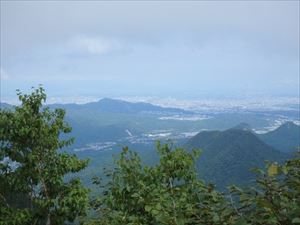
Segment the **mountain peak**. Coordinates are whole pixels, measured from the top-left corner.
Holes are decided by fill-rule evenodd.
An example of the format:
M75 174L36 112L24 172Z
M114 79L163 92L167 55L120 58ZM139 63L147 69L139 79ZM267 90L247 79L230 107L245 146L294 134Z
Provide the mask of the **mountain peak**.
M126 103L124 102L129 103L131 102L127 102L119 99L110 98L106 97L101 99L97 102L100 103L113 103L111 102L118 103Z
M276 161L280 162L281 160L285 159L286 155L276 150L262 141L254 134L252 132L240 129L229 129L224 131L219 131L201 132L189 140L187 143L187 148L199 148L203 150L202 154L196 164L199 171L199 175L206 180L213 182L222 187L233 183L246 184L246 180L254 179L254 175L250 171L251 168L260 167L264 166L264 160Z
M250 125L246 123L239 123L239 124L231 128L231 129L235 129L247 131L251 131L252 130Z
M137 113L146 112L153 113L151 112L159 113L163 112L172 113L187 113L187 111L181 109L173 108L168 108L155 105L149 103L141 102L133 103L135 102L130 102L118 99L106 98L102 98L97 102L89 103L85 105L87 106L94 109L103 111L107 112L124 113Z

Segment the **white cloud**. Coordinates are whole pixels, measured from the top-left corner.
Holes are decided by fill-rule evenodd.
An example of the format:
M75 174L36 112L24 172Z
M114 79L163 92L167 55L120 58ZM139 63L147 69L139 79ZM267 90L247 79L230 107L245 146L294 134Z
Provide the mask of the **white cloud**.
M0 80L8 80L9 78L8 73L7 75L6 71L3 70L5 69L0 68Z
M100 37L96 37L78 36L80 37L73 38L70 42L71 47L76 51L87 52L85 53L100 55L108 53L117 50L121 48L121 45L119 41L113 39L109 39Z

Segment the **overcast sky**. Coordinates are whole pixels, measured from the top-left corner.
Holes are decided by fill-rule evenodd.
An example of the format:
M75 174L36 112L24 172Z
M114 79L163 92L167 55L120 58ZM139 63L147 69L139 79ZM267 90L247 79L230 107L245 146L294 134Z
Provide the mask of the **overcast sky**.
M82 97L151 96L197 98L205 97L278 96L298 96L299 90L299 1L180 1L147 1L143 2L131 1L48 1L44 2L30 1L1 1L1 100L5 101L13 97L17 88L28 90L31 86L44 85L50 97Z

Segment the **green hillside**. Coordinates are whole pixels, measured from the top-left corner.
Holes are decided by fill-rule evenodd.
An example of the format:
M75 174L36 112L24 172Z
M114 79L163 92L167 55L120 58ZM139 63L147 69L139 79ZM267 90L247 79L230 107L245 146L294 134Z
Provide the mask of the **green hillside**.
M278 151L263 142L259 139L251 132L238 129L230 129L225 131L204 131L199 133L188 141L186 145L189 149L196 148L202 149L202 153L201 156L197 162L197 168L200 177L208 181L215 183L218 187L223 188L230 184L236 184L245 185L250 183L255 177L250 171L251 168L262 167L265 160L275 161L280 162L286 159L288 155Z
M61 107L62 107L66 109L82 109L95 110L103 112L116 113L142 113L146 112L159 113L165 112L172 113L193 113L180 109L176 108L162 107L154 105L149 103L139 102L136 103L124 101L123 100L107 98L104 98L96 102L92 102L84 104L55 104L49 105L54 108Z
M300 147L300 126L297 125L292 122L286 122L286 123L282 125L273 131L263 134L258 135L262 140L271 146L283 152L295 152L297 149L297 147Z
M18 93L22 104L13 110L0 110L0 225L50 225L73 224L96 225L139 224L143 225L156 224L172 224L176 225L191 224L231 225L292 224L300 224L299 179L300 160L297 156L281 165L275 162L284 161L289 155L276 150L262 141L243 124L225 131L213 131L201 132L188 141L187 146L191 148L203 148L202 157L197 161L200 151L188 151L175 145L183 146L181 140L173 144L157 143L157 154L154 155L149 144L145 149L145 143L128 144L129 148L103 150L101 156L95 151L80 150L77 156L63 150L72 143L72 139L62 139L63 134L71 133L71 128L64 120L65 113L63 109L50 110L41 106L46 99L45 90L41 87L29 95ZM261 167L266 159L274 161L266 165L265 170L261 169L255 184L253 180L254 176L249 173L250 167ZM252 181L252 187L245 189L232 185L226 193L217 191L230 184L247 185ZM204 178L217 184L217 190L213 184L208 184L199 179L197 172ZM91 194L89 189L90 185L97 186ZM110 159L111 154L116 156L113 164ZM121 132L123 128L111 127ZM87 156L94 161L84 160ZM107 167L102 171L100 167ZM289 129L292 124L287 124Z

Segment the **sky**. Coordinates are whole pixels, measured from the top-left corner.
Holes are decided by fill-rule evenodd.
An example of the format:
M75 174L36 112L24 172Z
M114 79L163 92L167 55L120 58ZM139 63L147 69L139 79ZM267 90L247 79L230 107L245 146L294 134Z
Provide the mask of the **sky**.
M41 83L45 87L48 97L57 102L65 100L75 102L104 97L137 96L147 96L185 98L239 98L272 96L277 97L299 97L299 1L38 1L9 1L1 0L1 101L12 101L15 97L16 89L27 91Z

